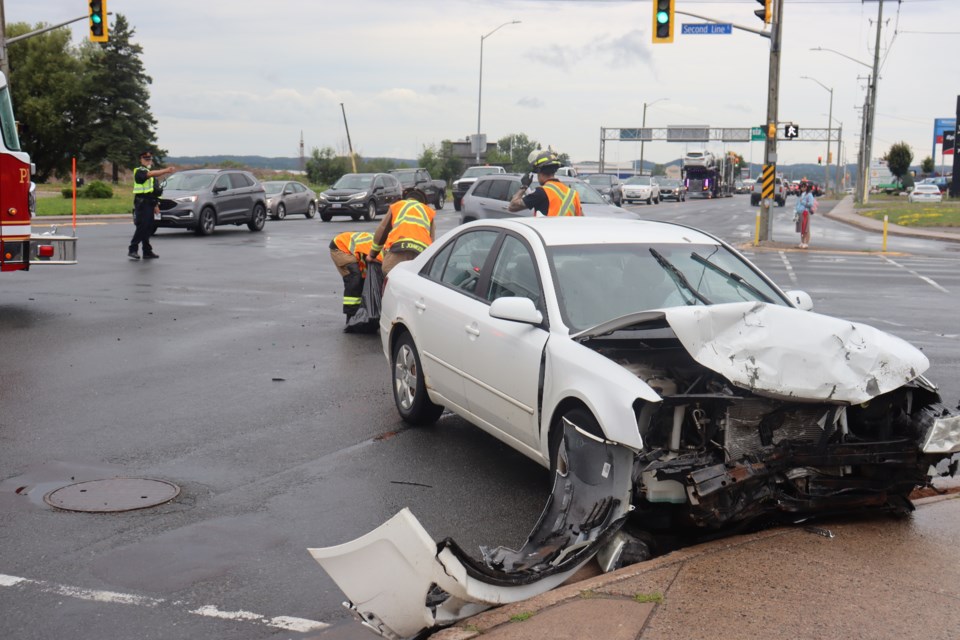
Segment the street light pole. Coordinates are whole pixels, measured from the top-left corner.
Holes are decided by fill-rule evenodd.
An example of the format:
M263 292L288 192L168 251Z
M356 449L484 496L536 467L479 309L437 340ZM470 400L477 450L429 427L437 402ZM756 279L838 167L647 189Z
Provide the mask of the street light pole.
M642 130L646 128L646 114L648 106L651 106L661 101L668 100L668 98L662 98L649 103L643 102ZM644 175L644 141L645 135L644 131L641 131L641 150L639 167L640 175Z
M480 39L480 53L479 76L478 103L478 115L476 147L476 164L480 164L481 151L480 147L481 125L482 83L483 51L483 44L484 40L503 27L512 24L519 24L520 20L514 20L500 25L485 35L482 35Z
M828 118L828 128L827 149L826 156L823 163L824 167L825 182L824 183L825 190L829 190L829 177L830 157L832 125L833 120L832 115L833 89L825 86L824 84L814 78L806 76L801 76L801 78L811 80L815 82L830 93L829 111Z

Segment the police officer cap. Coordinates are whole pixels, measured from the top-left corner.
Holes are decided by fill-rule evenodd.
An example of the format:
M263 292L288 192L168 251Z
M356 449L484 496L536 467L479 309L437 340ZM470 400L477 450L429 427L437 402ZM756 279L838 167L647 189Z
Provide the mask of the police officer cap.
M139 156L141 159L144 158L152 159L152 151L150 150L145 150Z

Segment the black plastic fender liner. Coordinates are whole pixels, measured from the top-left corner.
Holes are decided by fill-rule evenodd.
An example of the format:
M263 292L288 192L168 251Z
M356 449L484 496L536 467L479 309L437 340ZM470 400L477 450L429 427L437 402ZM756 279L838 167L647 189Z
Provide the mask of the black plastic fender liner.
M471 558L449 537L438 544L438 555L445 549L450 551L473 578L496 585L511 586L530 584L555 574L567 571L589 561L613 536L625 522L629 511L632 485L633 452L625 447L589 434L564 418L561 448L566 460L555 473L553 488L541 515L523 546L517 551L505 547L481 548L483 564Z

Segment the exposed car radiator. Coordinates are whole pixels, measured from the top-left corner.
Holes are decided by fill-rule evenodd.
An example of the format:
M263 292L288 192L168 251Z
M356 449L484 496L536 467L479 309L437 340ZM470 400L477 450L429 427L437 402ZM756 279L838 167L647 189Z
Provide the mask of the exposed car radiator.
M749 398L735 403L728 407L725 418L725 427L724 446L728 460L735 460L741 458L746 454L755 452L766 446L786 440L803 443L817 443L823 437L825 425L831 418L831 413L836 410L833 420L837 419L843 411L843 407L828 407L823 405L793 406L784 411L782 403L767 400L760 398ZM827 428L832 432L834 427L830 424Z

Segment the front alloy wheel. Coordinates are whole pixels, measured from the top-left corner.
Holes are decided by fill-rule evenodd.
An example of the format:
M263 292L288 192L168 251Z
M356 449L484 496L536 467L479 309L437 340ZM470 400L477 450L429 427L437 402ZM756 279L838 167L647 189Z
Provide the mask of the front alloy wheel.
M393 353L393 393L397 410L404 422L414 425L433 424L440 416L444 407L432 403L427 394L419 355L410 333L405 333L397 340Z
M286 216L286 208L283 203L279 203L277 207L275 219L283 220Z

